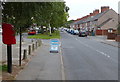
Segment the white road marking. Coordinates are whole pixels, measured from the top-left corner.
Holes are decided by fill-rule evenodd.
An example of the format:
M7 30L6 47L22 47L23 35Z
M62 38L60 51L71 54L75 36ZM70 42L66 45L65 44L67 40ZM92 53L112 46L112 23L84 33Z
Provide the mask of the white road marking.
M105 56L106 57L110 58L111 57L107 54L101 51L97 50L91 46L88 45L83 43L83 42L80 41L76 38L72 37L77 40L78 40L78 42L79 42L85 46L92 49L101 54Z
M62 55L60 55L61 59L61 64L62 68L61 66L62 72L62 80L65 80L65 74L64 70L63 59Z
M109 58L111 57L107 54L98 50L96 50L96 51Z
M78 40L78 39L67 33L65 34L67 34L72 37L72 38L76 40L85 46L92 49L101 54L108 58L110 58L110 55L107 54L101 51L97 50L91 46L88 45Z
M62 80L66 81L65 80L65 76L64 65L63 61L62 50L61 51L62 47L61 49L62 43L59 44L61 44L60 49L60 54L61 64L61 68L62 76Z
M108 55L107 57L109 58L111 56Z
M79 40L77 38L74 39Z

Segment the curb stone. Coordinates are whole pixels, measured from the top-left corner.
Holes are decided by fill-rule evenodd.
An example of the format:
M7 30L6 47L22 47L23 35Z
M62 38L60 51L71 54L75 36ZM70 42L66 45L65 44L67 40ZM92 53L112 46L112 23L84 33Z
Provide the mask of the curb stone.
M106 45L111 45L111 46L120 48L120 46L116 46L108 43L102 41L101 43L108 44Z

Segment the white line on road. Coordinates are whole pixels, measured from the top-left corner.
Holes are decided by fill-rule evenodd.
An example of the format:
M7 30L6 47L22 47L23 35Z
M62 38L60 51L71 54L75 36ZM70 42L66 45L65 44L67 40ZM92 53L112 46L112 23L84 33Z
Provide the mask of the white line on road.
M108 58L110 58L110 55L107 54L101 51L97 50L91 46L84 43L80 41L76 38L71 35L67 34L70 36L74 39L78 41L80 43L87 47L92 49L101 54Z
M77 38L74 39L79 40Z
M65 80L65 74L64 70L63 59L62 55L60 55L61 57L61 62L62 68L61 66L62 70L62 80Z
M94 48L80 41L76 38L75 39L79 41L77 42L79 42L85 46L92 49L101 54L109 58L111 57L107 54L101 51L97 50ZM73 38L74 38L74 37L73 36Z
M96 51L109 58L111 57L105 53L98 50L96 50Z
M62 80L66 81L65 80L65 76L64 65L63 61L62 50L61 49L63 48L60 48L60 53L61 64L61 68L62 76ZM61 43L61 46L60 47L63 45Z

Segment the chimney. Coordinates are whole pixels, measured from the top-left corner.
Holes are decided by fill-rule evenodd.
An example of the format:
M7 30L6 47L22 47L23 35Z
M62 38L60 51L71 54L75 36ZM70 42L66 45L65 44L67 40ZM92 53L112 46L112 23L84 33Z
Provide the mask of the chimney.
M88 18L90 15L87 15Z
M93 13L88 14L91 16L93 16Z
M99 14L99 9L97 9L93 11L93 16L94 16L98 14Z
M87 15L82 18L85 19L89 17L91 15Z
M101 8L101 12L103 12L107 10L109 10L109 6L102 6Z

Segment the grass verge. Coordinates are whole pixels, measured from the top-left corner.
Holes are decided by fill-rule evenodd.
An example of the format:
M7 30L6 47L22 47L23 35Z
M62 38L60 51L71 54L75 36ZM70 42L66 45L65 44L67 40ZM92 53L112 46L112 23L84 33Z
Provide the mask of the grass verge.
M0 65L0 71L7 71L7 65Z
M39 34L33 35L29 35L28 38L33 39L60 39L60 32L59 31L55 31L54 34L53 32L51 37L50 34Z

